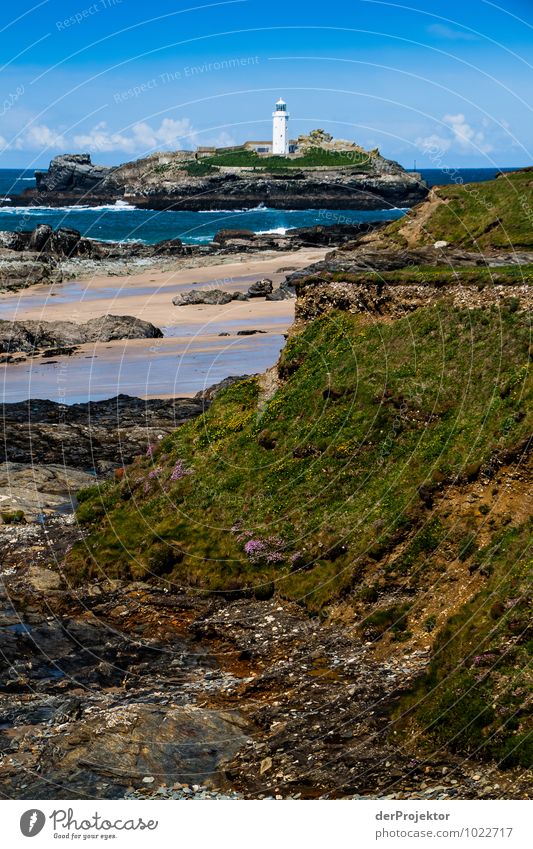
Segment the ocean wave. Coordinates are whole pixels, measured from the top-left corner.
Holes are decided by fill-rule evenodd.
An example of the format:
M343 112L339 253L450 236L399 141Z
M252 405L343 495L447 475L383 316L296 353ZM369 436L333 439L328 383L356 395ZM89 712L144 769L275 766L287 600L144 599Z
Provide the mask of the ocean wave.
M277 227L279 228L274 228L266 230L261 230L255 231L256 235L285 235L289 229L293 229L288 227Z
M224 209L196 210L197 214L245 214L255 212L274 211L274 208L269 208L262 203L257 206L252 208Z
M83 212L111 211L115 212L132 211L138 208L123 201L116 201L115 204L106 204L97 206L81 205L57 206L18 206L0 207L0 214L3 212L14 213L24 215L40 215L44 212L66 212L64 211Z
M92 236L85 236L89 241L93 241L101 243L118 244L140 244L145 245L152 243L148 241L140 238L122 238L106 239L98 237Z

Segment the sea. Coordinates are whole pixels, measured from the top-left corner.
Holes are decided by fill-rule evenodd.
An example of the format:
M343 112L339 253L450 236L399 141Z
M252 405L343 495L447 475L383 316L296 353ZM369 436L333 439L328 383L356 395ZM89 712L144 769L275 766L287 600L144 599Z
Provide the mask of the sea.
M169 326L162 328L165 337L160 344L149 339L146 346L125 342L108 346L102 351L84 351L83 355L55 360L28 360L19 364L0 365L0 399L7 402L43 398L70 404L113 397L120 393L149 397L190 395L232 374L255 373L274 365L285 342L284 333L290 320L290 314L279 315L267 325L256 315L230 318L222 308L215 318L198 327L181 323L179 310L170 309ZM0 208L0 230L20 231L29 230L42 223L75 228L85 236L106 241L138 241L149 243L177 237L185 243L200 244L209 242L220 228L245 228L258 233L283 233L294 227L396 219L404 216L406 209L385 209L374 211L308 209L304 210L279 210L261 206L246 210L221 210L201 212L141 210L122 202L90 208L76 207L51 208L17 206L15 199L10 206ZM112 300L114 313L119 314L121 295L128 295L127 284L110 279L110 286L102 292L89 290L87 282L67 281L46 291L26 291L23 296L0 294L0 319L24 318L24 308L42 307L42 318L46 320L48 299L71 304L75 314L77 302L102 295ZM455 182L477 182L493 179L501 169L423 170L419 172L430 186ZM0 173L0 196L15 195L35 185L33 172L20 169L2 169ZM148 281L146 288L137 292L149 301L159 286ZM238 336L238 330L254 328L256 332L267 326L270 330L251 336Z
M13 231L30 230L43 222L55 228L62 226L77 229L86 237L105 241L140 242L151 244L168 238L180 238L184 243L199 244L210 242L217 231L223 228L248 229L258 233L284 233L291 228L313 226L317 224L354 223L397 219L405 215L406 209L394 208L373 211L308 209L304 210L281 210L260 206L253 209L204 211L155 211L138 209L122 201L95 207L68 206L57 208L17 206L15 201L8 206L0 207L0 231ZM418 171L430 186L458 182L478 182L494 178L499 171L512 169L483 168L479 169L431 169ZM33 171L18 169L0 169L0 197L18 194L35 185Z

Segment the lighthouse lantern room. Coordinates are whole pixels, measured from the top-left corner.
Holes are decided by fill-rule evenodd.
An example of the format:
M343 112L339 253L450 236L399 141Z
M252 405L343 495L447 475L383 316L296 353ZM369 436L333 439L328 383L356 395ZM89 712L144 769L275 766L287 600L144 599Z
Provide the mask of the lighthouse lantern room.
M280 98L275 105L275 110L272 114L273 118L273 129L272 154L287 155L289 151L288 128L288 120L289 116L286 103Z

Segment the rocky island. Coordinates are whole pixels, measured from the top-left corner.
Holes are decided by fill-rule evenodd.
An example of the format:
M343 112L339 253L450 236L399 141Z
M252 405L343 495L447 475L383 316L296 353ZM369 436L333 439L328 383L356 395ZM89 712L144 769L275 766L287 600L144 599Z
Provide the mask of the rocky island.
M398 163L383 158L378 151L364 151L357 145L348 142L320 144L314 141L297 154L281 157L264 157L242 147L214 150L207 155L186 151L159 153L115 167L93 164L89 154L66 154L53 158L47 172L36 171L36 187L8 200L18 205L57 206L82 204L91 205L122 201L142 209L163 210L168 209L205 210L254 208L260 205L281 209L349 209L372 210L413 206L427 195L427 187L419 174L406 172Z

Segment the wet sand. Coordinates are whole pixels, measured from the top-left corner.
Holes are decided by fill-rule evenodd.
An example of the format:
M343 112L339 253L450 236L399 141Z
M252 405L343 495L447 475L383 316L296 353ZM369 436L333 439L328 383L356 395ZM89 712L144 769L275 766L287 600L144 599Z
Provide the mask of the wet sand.
M3 398L6 402L37 398L46 398L66 403L105 399L121 393L146 397L189 396L231 374L249 374L263 371L275 362L284 344L284 336L294 317L294 301L269 302L262 299L235 301L223 306L202 305L175 307L171 300L178 292L196 288L218 288L230 291L245 291L252 282L267 275L277 285L286 277L278 268L303 267L324 257L325 250L308 249L287 253L271 253L260 256L221 257L215 264L212 257L196 260L196 265L179 263L167 270L150 269L124 277L96 276L86 280L30 287L15 294L0 294L0 319L68 320L82 322L104 314L131 315L152 322L164 331L164 339L122 340L110 343L92 343L81 346L75 355L49 360L38 357L20 363L0 366L0 378ZM237 336L239 330L261 330L253 336Z
M301 268L324 257L326 249L303 249L287 253L267 252L261 256L244 254L237 257L217 257L218 263L213 263L213 257L197 258L194 263L177 262L171 270L149 269L123 277L99 276L52 285L39 284L12 294L0 293L0 319L72 320L80 323L107 313L132 315L151 322L160 327L204 324L224 311L225 321L254 315L260 317L292 315L292 302L267 302L260 300L233 303L224 307L197 306L177 307L172 306L172 298L180 292L198 288L217 288L229 291L245 291L253 281L268 276L277 286L284 278L286 273L277 271L282 267Z

